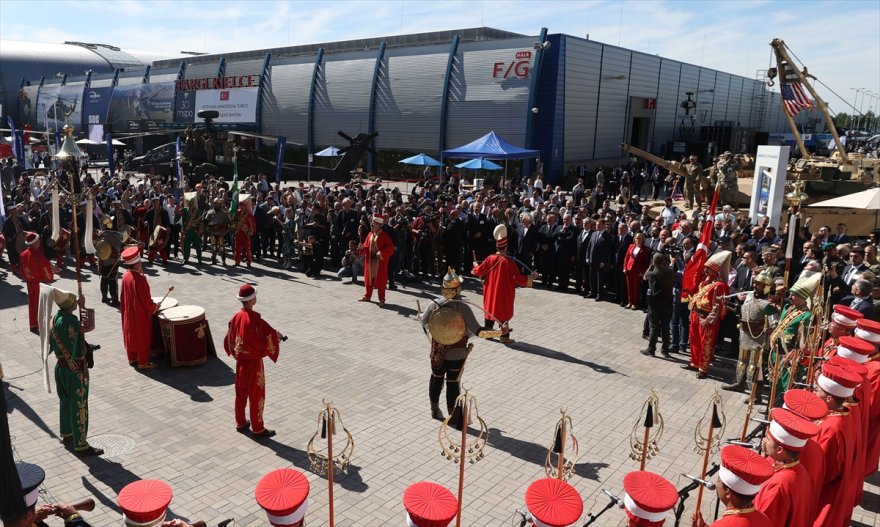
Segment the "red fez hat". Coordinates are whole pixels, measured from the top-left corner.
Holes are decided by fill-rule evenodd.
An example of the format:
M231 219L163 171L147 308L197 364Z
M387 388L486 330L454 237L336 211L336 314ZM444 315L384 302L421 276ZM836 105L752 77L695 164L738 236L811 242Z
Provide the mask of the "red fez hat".
M875 347L880 346L880 322L864 318L857 321L857 327L854 334L858 337L873 344Z
M297 525L302 521L308 506L307 500L310 488L308 480L301 472L288 468L271 471L265 475L256 486L255 495L256 501L266 512L270 524L277 527Z
M678 494L676 489L668 480L654 473L646 471L634 471L625 476L623 482L624 492L624 504L627 515L635 526L642 527L661 527L665 521L668 511L672 509L678 499Z
M843 326L850 327L856 327L857 321L863 318L864 315L860 312L856 310L841 304L838 304L833 307L834 312L832 315L832 320Z
M118 505L122 512L125 525L133 527L150 527L164 522L166 511L173 497L172 489L165 482L157 480L139 480L125 486L118 495Z
M564 481L553 478L544 478L534 482L528 487L525 498L527 508L534 520L535 525L550 527L567 527L577 522L583 511L583 500L573 486Z
M252 285L248 284L243 284L240 288L237 297L239 301L244 302L251 300L256 297L256 289Z
M826 363L823 366L821 374L817 377L817 384L827 393L840 398L847 398L853 395L855 389L861 381L861 376L840 366Z
M34 244L38 241L39 241L40 237L36 232L26 232L25 235L25 241L26 245L30 246Z
M386 216L382 214L378 213L374 213L372 217L372 221L379 224L384 224L386 221Z
M751 496L757 494L762 484L773 476L774 468L770 460L761 456L752 450L738 445L727 445L721 451L721 467L719 471L719 479L730 489L742 495Z
M875 350L874 345L869 342L857 337L845 336L839 338L837 349L837 355L856 362L862 364L868 361L870 356Z
M812 392L801 389L790 389L785 392L783 408L788 410L810 421L815 421L825 418L828 412L827 404Z
M403 503L407 514L408 524L414 527L447 527L456 516L458 508L458 502L451 492L441 485L431 482L420 482L410 485L403 493Z
M122 251L120 256L121 256L124 265L130 266L136 264L140 262L140 249L136 246L132 246Z
M864 364L858 362L840 355L836 355L828 359L828 363L842 368L863 377L867 375L868 371Z
M803 449L809 439L818 434L819 430L817 425L790 411L782 408L774 408L770 414L771 422L768 428L768 434L778 443L782 445L788 450L799 451Z

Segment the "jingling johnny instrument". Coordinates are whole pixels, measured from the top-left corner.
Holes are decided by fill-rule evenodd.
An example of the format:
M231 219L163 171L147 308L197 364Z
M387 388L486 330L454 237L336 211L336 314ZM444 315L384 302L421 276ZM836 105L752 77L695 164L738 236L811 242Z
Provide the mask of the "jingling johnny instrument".
M572 431L572 419L565 409L560 409L561 417L556 425L553 443L549 447L545 462L545 473L549 477L567 481L574 473L574 468L579 456L579 443ZM555 464L552 458L553 454L557 455Z
M638 419L634 425L630 435L630 459L640 461L640 470L645 471L646 461L659 454L659 442L662 437L664 429L664 421L659 409L659 398L653 389L644 403ZM644 421L640 418L644 415Z
M347 430L342 422L338 409L334 408L332 403L322 399L323 408L318 417L318 428L309 441L307 447L307 456L310 462L310 467L312 471L320 476L326 475L328 479L329 526L334 527L334 501L333 496L334 476L337 471L342 472L346 471L350 463L354 447L353 435ZM337 422L345 434L345 441L340 452L334 455L333 444L333 438L337 432ZM322 449L316 446L316 439L320 433L320 439L326 439L326 449Z
M454 408L443 422L438 431L438 441L441 447L441 455L459 465L459 476L457 500L458 506L456 517L456 527L461 527L462 504L465 468L465 462L473 464L484 458L484 450L488 441L489 431L486 423L479 415L476 398L466 389L462 385L462 392L456 399ZM479 429L476 439L473 443L468 444L468 424L475 420ZM461 431L460 439L456 440L449 433L449 425L457 426Z

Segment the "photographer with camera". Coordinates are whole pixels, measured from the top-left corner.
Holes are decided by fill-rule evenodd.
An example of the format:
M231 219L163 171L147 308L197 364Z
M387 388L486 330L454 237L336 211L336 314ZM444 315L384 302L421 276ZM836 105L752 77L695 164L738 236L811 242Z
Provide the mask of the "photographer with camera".
M665 358L670 358L670 323L673 312L673 294L675 273L669 267L669 261L671 257L671 251L665 250L653 255L651 265L645 273L644 278L648 285L646 296L648 305L649 335L649 341L647 349L640 351L645 356L655 356L658 337L658 332L661 339L661 354Z

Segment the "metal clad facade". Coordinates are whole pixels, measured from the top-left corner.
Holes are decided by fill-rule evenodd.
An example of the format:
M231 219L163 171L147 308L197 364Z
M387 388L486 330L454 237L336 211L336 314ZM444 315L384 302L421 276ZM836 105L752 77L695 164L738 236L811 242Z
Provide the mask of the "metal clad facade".
M565 132L564 149L567 160L586 160L592 157L594 140L601 53L601 44L574 38L565 38L565 65L564 126Z
M440 125L440 109L445 70L449 52L448 46L434 46L427 48L403 49L388 49L378 81L375 112L376 130L379 134L376 140L376 147L436 153L437 149L437 136Z
M662 59L659 77L659 83L655 116L654 134L652 143L655 151L659 151L668 141L674 140L679 122L676 118L681 100L679 86L681 68L682 63L667 59Z
M225 72L226 76L253 75L260 75L264 59L260 57L260 59L237 61L227 61L225 67Z
M452 148L465 144L493 130L516 146L523 146L525 138L525 127L528 110L529 76L520 76L523 72L521 65L517 70L517 52L534 52L532 45L535 38L522 38L497 41L461 43L457 54L451 79L447 135L447 146Z
M368 128L368 117L371 81L376 60L376 50L366 52L325 56L325 63L317 78L314 122L315 146L319 146L340 144L341 139L336 132L341 130L352 136L360 132L366 132ZM302 85L303 97L307 97L312 64L308 64ZM307 109L307 103L300 106L304 116Z
M623 141L628 110L629 101L627 93L630 66L631 52L622 49L609 46L605 46L601 73L598 112L596 123L596 150L593 157L598 159L616 157L620 156L619 144Z
M262 114L262 133L269 135L285 135L290 143L306 144L307 140L307 117L309 89L313 66L313 59L309 56L270 63L266 83L263 87Z
M216 77L219 65L219 60L215 63L187 64L184 75L184 79L189 79L212 78Z

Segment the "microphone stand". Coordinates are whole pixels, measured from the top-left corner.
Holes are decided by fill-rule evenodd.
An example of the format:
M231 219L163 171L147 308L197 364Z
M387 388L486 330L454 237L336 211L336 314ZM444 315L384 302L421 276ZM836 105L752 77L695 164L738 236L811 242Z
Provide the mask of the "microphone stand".
M587 527L592 524L608 510L614 507L623 508L622 500L608 491L603 489L603 491L609 498L609 502L598 513L594 514L591 512L587 514L588 521L582 527Z
M685 503L691 492L701 486L701 484L697 482L692 482L687 485L678 491L679 501L674 510L675 522L673 527L679 527L681 518L685 509ZM705 479L717 473L720 469L720 465L712 462L712 467L705 473Z

